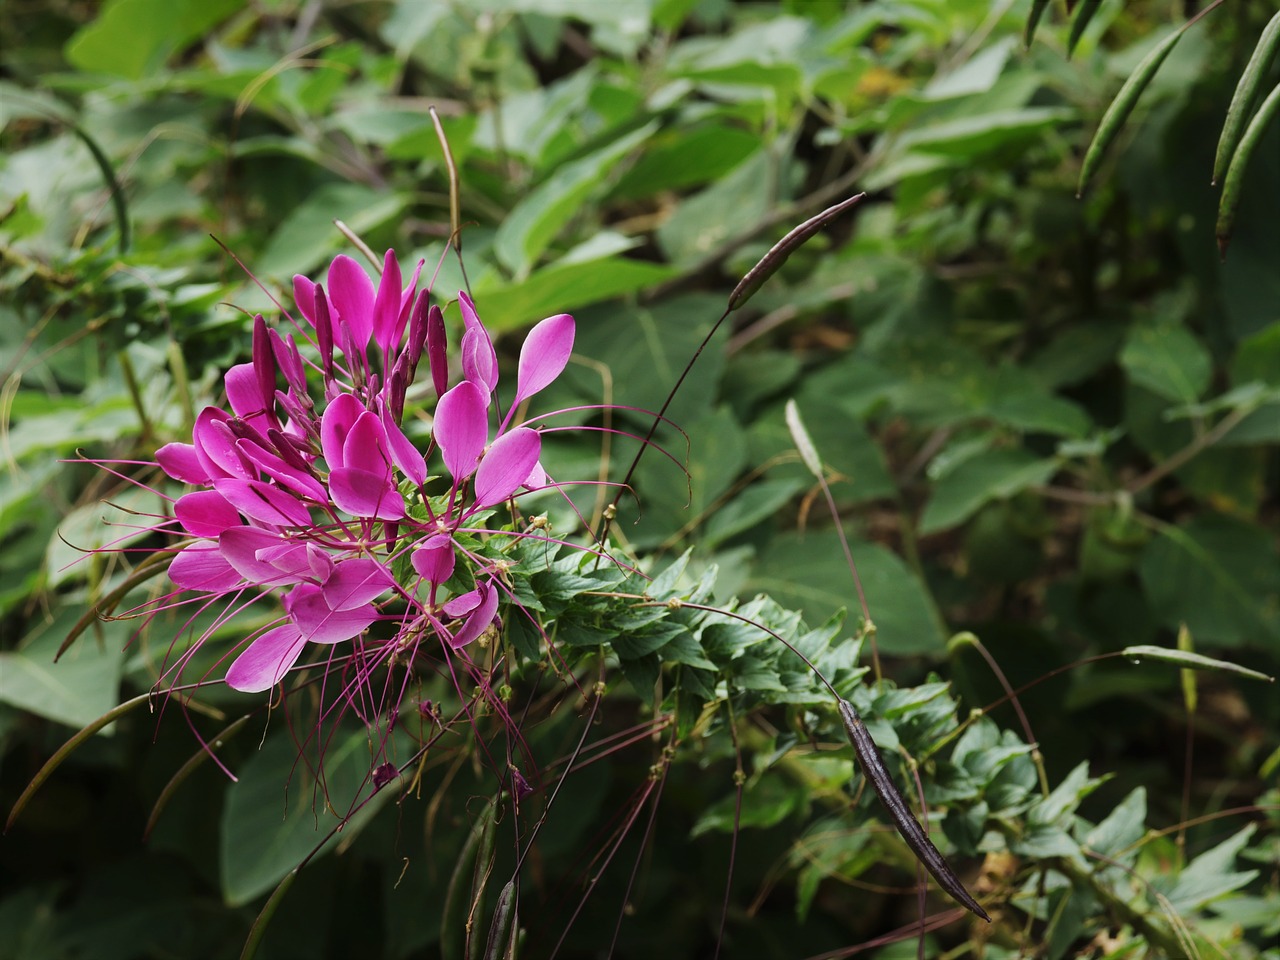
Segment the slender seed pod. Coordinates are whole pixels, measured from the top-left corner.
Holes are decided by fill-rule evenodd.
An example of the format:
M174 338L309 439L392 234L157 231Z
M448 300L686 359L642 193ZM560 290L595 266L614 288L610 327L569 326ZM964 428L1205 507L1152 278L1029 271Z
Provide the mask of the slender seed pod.
M1218 143L1211 183L1216 185L1225 173L1239 144L1252 108L1257 99L1263 79L1280 45L1280 12L1277 12L1266 26L1237 84Z
M1067 44L1067 55L1068 59L1072 56L1076 47L1084 32L1095 15L1101 7L1101 2L1086 2L1080 6L1071 23Z
M1239 208L1241 188L1246 168L1268 125L1280 108L1280 85L1276 86L1262 104L1246 129L1228 168L1223 186L1215 232L1220 254L1224 259L1234 228L1234 223Z
M786 261L790 255L836 216L865 198L866 193L860 193L822 211L791 230L780 240L748 271L730 294L727 311L731 312L743 306Z
M1049 4L1049 0L1033 0L1024 31L1024 44L1028 49L1031 45L1039 23Z
M990 924L991 918L969 893L915 818L905 800L894 785L878 749L856 709L846 700L840 699L838 704L841 717L862 769L907 845L935 879L943 890L974 914Z

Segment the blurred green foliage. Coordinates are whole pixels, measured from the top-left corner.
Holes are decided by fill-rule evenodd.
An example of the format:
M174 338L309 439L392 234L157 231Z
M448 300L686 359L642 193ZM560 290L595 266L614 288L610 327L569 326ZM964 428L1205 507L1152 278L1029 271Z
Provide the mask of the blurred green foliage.
M0 8L0 607L0 793L6 809L67 734L155 683L167 625L98 621L57 667L50 662L63 637L126 573L119 559L79 551L129 539L136 492L77 456L135 462L189 431L227 366L247 356L249 317L292 306L288 280L351 248L334 219L371 246L426 260L442 305L468 282L487 324L508 331L565 310L579 318L578 357L542 409L614 403L613 424L642 435L663 399L739 278L792 224L861 189L870 197L795 255L712 341L669 413L687 434L657 434L691 475L652 453L614 529L656 571L690 549L681 597L695 588L808 642L853 683L858 649L832 614L856 604L843 554L782 417L794 398L822 457L867 593L889 682L868 676L849 693L903 784L918 764L936 838L997 919L991 931L954 924L928 935L927 956L1189 956L1276 957L1279 703L1268 685L1199 672L1191 700L1175 669L1118 655L1135 644L1171 647L1182 624L1197 650L1280 674L1280 271L1280 134L1271 129L1253 154L1227 260L1215 248L1214 145L1240 74L1273 10L1265 0L1245 0L1189 30L1152 79L1083 202L1074 199L1083 147L1105 107L1183 4L1101 2L1066 59L1069 24L1047 20L1024 51L1025 4L968 0L731 3L726 0L414 0L359 4L288 0L112 0L102 5L11 0ZM862 790L850 804L850 757L833 714L766 637L724 623L672 634L610 671L593 741L637 739L560 778L588 710L571 685L526 733L560 788L521 889L524 956L589 955L636 956L706 956L716 941L732 835L738 836L724 954L796 958L914 930L913 863ZM223 752L234 786L207 761L168 801L146 846L138 838L165 783L198 748L175 701L154 715L131 713L72 754L0 845L0 958L236 956L266 893L330 825L304 769L281 794L297 754L289 731L257 714ZM422 774L422 802L379 802L283 897L259 956L414 956L455 943L471 894L492 772L443 751ZM586 432L547 443L552 475L618 478L634 452ZM450 180L427 106L438 108L459 172L466 279L447 249ZM185 715L205 739L246 710L245 698L210 687ZM334 797L354 790L365 742L356 728L329 745ZM964 720L1005 694L979 650L988 651L1013 688L1070 666L1023 697L1027 727L1007 706ZM655 791L661 722L675 716L682 744ZM494 878L511 875L511 844L496 843ZM588 519L604 505L585 487L575 502ZM572 534L578 518L551 507L557 532Z

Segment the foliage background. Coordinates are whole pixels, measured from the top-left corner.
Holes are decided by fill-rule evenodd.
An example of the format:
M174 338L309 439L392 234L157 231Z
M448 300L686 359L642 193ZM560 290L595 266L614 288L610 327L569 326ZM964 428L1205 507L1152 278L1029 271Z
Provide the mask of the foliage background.
M346 247L337 218L373 246L436 263L448 232L448 178L426 106L438 106L460 171L467 275L486 323L510 331L565 309L579 318L578 364L547 408L602 401L655 410L740 275L790 226L832 201L865 189L869 199L793 257L703 355L671 412L688 433L692 499L678 470L650 456L637 478L645 512L618 525L631 546L660 566L691 546L694 571L718 564L717 598L766 594L816 625L852 602L845 562L783 424L782 403L794 397L823 455L868 593L888 674L904 690L941 674L966 712L1000 698L1000 685L972 645L946 643L959 630L977 635L1013 685L1138 643L1172 646L1182 624L1199 651L1280 673L1277 442L1280 438L1280 136L1272 129L1254 159L1229 258L1220 262L1213 240L1212 152L1232 88L1273 5L1243 1L1189 31L1153 83L1090 194L1074 198L1081 149L1120 82L1187 5L1104 1L1070 61L1059 11L1026 51L1019 40L1027 4L962 1L728 3L723 0L490 0L378 3L117 0L102 5L11 0L0 9L0 324L4 473L0 475L0 788L7 806L68 733L153 684L156 652L111 620L55 668L51 651L119 571L75 558L110 535L100 501L112 485L73 456L141 458L182 432L247 345L247 313L274 308L210 236L215 235L275 294ZM259 839L275 836L288 740L232 742L226 761L262 794L233 793L211 766L183 786L146 844L139 839L153 802L196 743L176 715L132 718L82 746L50 782L1 845L0 956L234 956L268 886L238 885L233 811L257 800ZM1074 798L1091 823L1127 809L1138 833L1240 806L1255 809L1149 846L1152 873L1231 838L1252 818L1264 827L1216 865L1228 880L1197 901L1208 955L1252 956L1274 943L1280 851L1274 830L1280 710L1273 688L1202 673L1192 700L1174 670L1112 658L1068 668L1023 700L1052 784L1066 782L1082 761L1105 780ZM766 716L743 733L752 766L726 943L757 955L802 956L866 941L913 919L910 877L844 820L832 841L820 815L849 775L802 776ZM383 812L342 856L317 861L282 903L262 956L418 956L437 949L445 885L485 790L482 776L456 787L423 824L425 803ZM732 826L732 747L724 736L675 763L617 955L701 956L715 940ZM620 754L569 780L545 841L545 903L574 902L612 818L645 779L650 756ZM614 936L629 870L614 864L570 936L564 955L594 955ZM1044 948L1051 955L1127 956L1098 937L1133 925L1112 903ZM929 947L1006 956L1010 932L951 931ZM596 475L602 449L589 435L553 451L561 474ZM531 956L548 953L570 910L555 905L530 943ZM624 729L647 706L621 685L606 729ZM437 287L443 303L464 279L448 259ZM1001 727L1022 728L1006 706L991 714Z

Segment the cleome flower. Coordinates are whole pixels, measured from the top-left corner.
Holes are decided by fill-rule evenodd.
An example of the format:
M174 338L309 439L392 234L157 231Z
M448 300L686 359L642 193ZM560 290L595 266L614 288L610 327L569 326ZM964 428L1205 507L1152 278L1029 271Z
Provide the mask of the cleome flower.
M446 651L461 651L495 624L505 590L498 567L465 547L483 514L524 491L550 485L541 463L540 431L515 420L517 408L560 376L572 352L575 324L569 315L552 316L532 328L521 350L515 392L501 420L494 411L499 377L496 351L470 297L458 294L465 329L460 344L461 381L449 388L444 315L417 286L422 263L404 286L398 261L388 250L377 286L356 260L340 255L330 264L326 285L294 277L296 308L311 326L297 330L316 353L305 360L293 335L282 335L258 315L253 324L252 360L225 373L227 409L209 406L196 417L191 443L170 443L156 451L156 462L169 477L195 488L174 502L174 521L187 536L168 569L176 591L231 608L241 600L279 595L284 615L248 641L225 672L226 683L241 692L264 692L285 681L311 645L319 645L348 670L347 700L355 702L375 671L434 637ZM429 443L420 450L402 429L406 398L425 354L436 402ZM444 473L431 478L427 463L438 454Z

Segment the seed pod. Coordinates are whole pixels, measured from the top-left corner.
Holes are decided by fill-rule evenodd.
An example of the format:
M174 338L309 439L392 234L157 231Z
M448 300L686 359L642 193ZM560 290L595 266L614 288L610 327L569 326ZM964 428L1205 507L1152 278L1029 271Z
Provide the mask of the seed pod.
M1246 168L1268 125L1280 107L1280 84L1268 96L1247 127L1227 170L1220 200L1218 217L1215 229L1220 255L1224 258L1234 229L1234 224L1239 206L1241 188Z
M1211 183L1217 184L1226 171L1239 144L1252 108L1257 99L1263 79L1280 45L1280 11L1266 26L1237 84L1218 143Z

